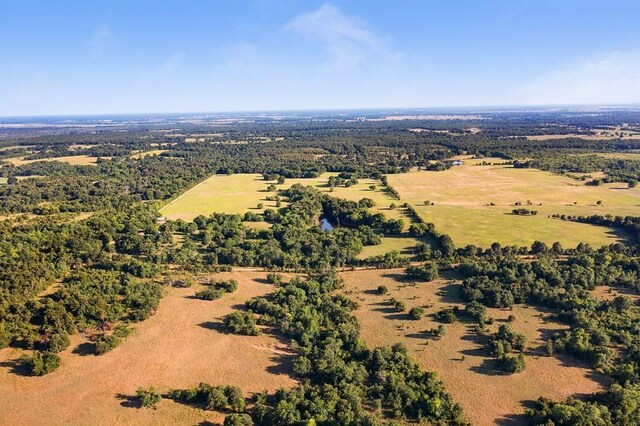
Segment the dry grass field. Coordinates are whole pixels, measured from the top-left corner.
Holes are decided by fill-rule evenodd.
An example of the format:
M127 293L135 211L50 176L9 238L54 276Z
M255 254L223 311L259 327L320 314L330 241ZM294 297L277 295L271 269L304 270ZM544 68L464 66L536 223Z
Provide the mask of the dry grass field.
M12 158L4 159L8 162L16 166L19 166L32 163L39 161L53 161L64 162L68 163L72 165L95 165L98 157L94 157L86 155L79 155L77 156L70 156L62 157L48 158L33 160L25 160L24 157ZM108 159L110 157L103 157L104 159Z
M636 215L640 209L640 188L628 189L626 184L607 184L600 186L587 186L575 179L533 169L517 169L504 165L474 165L482 161L500 163L501 159L485 159L481 160L466 160L464 165L441 172L414 171L405 174L389 175L389 182L400 194L403 200L411 203L427 222L433 222L439 231L449 234L457 245L473 244L485 247L496 241L506 244L530 245L535 239L550 243L560 241L566 246L574 246L582 241L598 246L618 241L626 236L607 228L562 221L548 218L552 214L586 215L595 214ZM518 216L510 214L516 202L521 202L523 206L538 211L538 216ZM434 202L434 206L426 206L425 201ZM533 205L527 206L529 200Z
M51 424L134 425L209 424L223 421L223 414L201 410L167 400L161 402L156 410L132 408L130 398L138 387L156 387L161 393L171 388L186 388L205 381L213 385L227 384L240 386L247 395L261 391L293 386L295 382L289 375L287 346L269 334L253 337L228 334L218 329L222 317L250 298L269 293L274 288L264 282L265 273L243 271L219 274L217 278L226 279L233 278L239 282L239 290L216 301L202 301L191 297L200 288L171 288L163 299L156 315L136 326L134 334L118 347L103 356L84 355L85 340L79 336L73 336L72 346L61 354L62 366L54 372L43 377L28 377L20 375L14 362L21 352L16 349L4 349L0 351L0 424L15 425Z
M157 150L154 150L139 152L130 156L131 159L143 158L147 156L150 156L159 155L165 152L167 152L167 150L159 149L155 149Z
M489 309L489 315L497 320L491 327L494 332L512 313L517 318L512 324L514 330L527 336L527 366L524 372L506 376L493 369L494 360L486 355L483 346L483 338L472 330L472 325L461 322L446 325L446 335L437 341L424 332L438 325L430 315L444 307L463 306L458 297L459 284L451 281L440 280L432 283L419 283L414 286L407 282L397 281L403 271L398 269L385 271L375 270L345 272L341 274L345 281L345 292L360 303L360 307L355 313L361 325L362 336L371 348L401 342L406 344L412 356L425 370L436 371L448 390L462 407L474 425L504 424L526 424L523 414L527 404L543 395L558 401L574 394L591 393L602 389L607 379L571 357L543 357L539 349L543 342L543 337L563 328L560 324L551 321L546 313L530 307L519 306L509 310ZM392 296L405 302L408 309L415 306L427 306L427 315L420 320L411 320L406 312L397 314L383 302ZM386 296L377 295L375 289L382 284L388 286L389 292Z
M161 213L169 219L174 220L178 219L191 220L200 214L207 215L215 212L224 213L244 213L248 211L259 213L268 208L275 208L276 202L266 200L267 196L277 194L273 192L267 192L267 187L275 182L264 181L261 174L237 174L233 175L215 175L197 185L161 209ZM327 185L328 178L336 174L326 173L315 179L287 179L283 185L277 185L279 189L285 189L297 183L306 186L312 186L322 192L337 197L357 201L365 197L373 199L377 204L371 210L382 213L389 218L402 218L408 227L410 221L402 208L392 210L388 207L393 203L400 205L390 194L383 190L380 181L371 179L360 179L358 184L348 188L344 187L336 187L332 193ZM406 233L398 237L384 237L382 245L366 247L359 257L366 257L385 253L391 250L397 250L405 254L419 242ZM263 203L263 209L256 208L259 203ZM370 189L370 185L376 185L375 191Z

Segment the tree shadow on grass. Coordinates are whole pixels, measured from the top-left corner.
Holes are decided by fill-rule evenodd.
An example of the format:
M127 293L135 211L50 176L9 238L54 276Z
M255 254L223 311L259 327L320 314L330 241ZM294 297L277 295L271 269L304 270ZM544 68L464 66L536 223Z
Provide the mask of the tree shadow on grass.
M9 368L10 373L25 377L32 376L31 372L28 366L24 365L24 364L20 358L16 358L16 359L0 362L0 367L5 367Z
M485 358L480 365L470 367L470 371L479 374L490 376L506 376L510 374L497 369L497 360L492 358Z
M210 330L216 331L223 334L231 334L227 328L222 321L206 321L199 324L198 325L203 328Z
M385 278L389 278L399 282L405 283L408 281L410 281L405 274L401 273L390 273L386 272L388 273L384 273L381 275Z
M445 303L462 303L464 302L461 297L461 285L454 283L449 283L442 287L441 287L437 294L440 302Z
M93 343L88 342L84 342L75 347L72 352L73 354L81 356L96 355L95 346Z
M141 404L138 398L132 395L128 395L120 393L117 393L115 397L120 401L120 406L127 408L142 408Z
M495 420L496 424L500 426L516 426L527 425L528 421L526 415L523 413L519 414L513 414L502 416ZM521 404L524 406L529 406L533 407L533 401L526 401Z
M392 311L394 312L384 316L385 319L394 320L410 320L412 319L410 315L406 312L399 312Z

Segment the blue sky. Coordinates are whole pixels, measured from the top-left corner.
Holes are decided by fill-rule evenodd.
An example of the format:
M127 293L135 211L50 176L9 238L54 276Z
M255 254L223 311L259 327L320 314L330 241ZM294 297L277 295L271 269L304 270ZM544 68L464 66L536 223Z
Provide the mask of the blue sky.
M635 21L640 14L640 1L634 0L402 0L388 1L234 0L216 1L74 0L0 0L0 115L30 115L159 112L234 111L302 109L618 103L640 103L640 32Z

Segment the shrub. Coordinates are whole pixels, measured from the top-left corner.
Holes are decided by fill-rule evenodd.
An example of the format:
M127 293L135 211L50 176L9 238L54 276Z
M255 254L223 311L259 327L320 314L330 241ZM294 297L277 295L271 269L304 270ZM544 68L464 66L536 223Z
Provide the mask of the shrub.
M524 354L520 353L519 355L513 356L505 355L500 358L498 363L501 369L509 373L516 373L520 372L524 370L526 366L525 358Z
M260 334L260 332L257 326L256 319L252 312L233 312L225 317L225 320L224 320L226 327L236 333L245 335L256 336Z
M70 346L70 340L68 334L64 332L58 333L52 335L49 340L47 344L47 348L48 352L54 353L58 353Z
M95 350L98 355L101 355L105 353L110 351L116 347L125 339L132 333L132 329L124 325L118 325L114 330L113 334L109 335L103 334L99 337L95 344Z
M251 418L248 414L231 414L226 416L224 421L223 426L253 426L254 424Z
M438 311L435 315L436 319L443 322L448 323L453 323L457 321L457 317L454 311L454 309L450 308L445 308Z
M275 273L269 273L266 278L268 282L268 283L276 285L282 283L283 281L283 277L281 274Z
M146 389L138 388L135 395L139 402L141 407L151 408L150 407L155 408L157 404L161 401L162 398L159 392L158 392L153 388Z
M425 281L433 281L439 277L437 264L434 262L426 262L425 264L418 266L410 266L406 268L406 272L407 276L413 279L417 279Z
M410 315L412 319L417 320L421 319L424 315L426 310L422 307L414 307L410 309L409 314Z
M377 293L380 295L384 295L388 293L388 289L385 285L381 285L377 287Z
M242 412L246 411L246 403L241 389L233 386L214 386L204 383L200 383L196 388L192 388L181 390L171 390L168 394L169 398L183 402L202 405L209 410L229 410L237 412Z
M219 289L218 289L211 287L209 287L204 290L195 293L195 297L202 300L214 300L218 299L224 295L226 291Z
M392 299L391 302L395 311L398 312L403 312L406 308L406 304L402 301L394 299Z
M60 365L60 357L56 354L48 352L35 351L31 358L26 356L21 358L23 364L29 369L31 374L37 376L42 376L56 370Z

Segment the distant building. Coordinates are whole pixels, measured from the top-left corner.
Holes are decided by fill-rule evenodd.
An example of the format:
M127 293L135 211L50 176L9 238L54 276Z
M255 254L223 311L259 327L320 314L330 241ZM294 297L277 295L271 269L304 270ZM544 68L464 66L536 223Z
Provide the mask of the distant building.
M458 166L463 165L463 161L459 160L454 160L452 163L453 166Z

